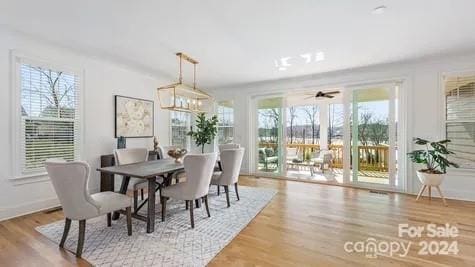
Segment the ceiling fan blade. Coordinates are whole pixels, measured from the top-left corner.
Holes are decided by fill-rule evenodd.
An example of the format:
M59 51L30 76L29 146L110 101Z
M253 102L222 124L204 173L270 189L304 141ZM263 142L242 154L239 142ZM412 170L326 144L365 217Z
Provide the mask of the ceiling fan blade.
M325 95L325 97L330 98L334 98L334 96L330 95Z
M331 94L337 94L341 92L339 91L333 91L331 92L327 92L323 93L328 95Z
M308 99L316 97L313 95L311 96L306 97L303 99Z

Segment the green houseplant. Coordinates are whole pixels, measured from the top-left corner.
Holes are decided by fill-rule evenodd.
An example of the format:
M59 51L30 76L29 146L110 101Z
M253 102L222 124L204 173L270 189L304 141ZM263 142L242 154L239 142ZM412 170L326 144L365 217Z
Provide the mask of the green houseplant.
M190 136L194 139L196 145L200 147L201 145L201 152L204 153L204 148L206 144L211 144L215 137L217 133L217 128L218 120L216 115L215 115L208 119L206 118L205 113L198 113L196 120L196 126L197 130L195 132L191 126L191 130L186 134Z
M454 153L447 148L447 144L450 143L450 140L444 140L433 142L420 138L415 138L413 142L417 145L425 146L424 149L415 150L409 153L408 154L412 162L425 165L425 168L417 171L417 176L423 185L432 186L438 186L441 184L446 172L447 168L451 166L456 168L460 167L457 164L448 160L447 156Z

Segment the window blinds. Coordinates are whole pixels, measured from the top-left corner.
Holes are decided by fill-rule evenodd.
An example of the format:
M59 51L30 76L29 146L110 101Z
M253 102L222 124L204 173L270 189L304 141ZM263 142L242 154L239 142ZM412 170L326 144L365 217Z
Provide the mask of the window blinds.
M171 114L171 145L179 148L183 148L188 149L188 138L187 134L189 130L190 120L191 118L190 113L177 111L173 111L169 114Z
M21 131L20 144L21 154L20 169L22 174L26 174L44 171L44 163L47 158L61 158L67 160L74 160L78 158L79 131L78 96L78 88L79 80L77 76L73 74L41 67L30 64L22 63L20 67L21 115Z
M232 101L222 101L218 103L217 113L218 119L218 143L220 144L233 143L234 127L234 112L233 105Z
M456 154L450 158L455 162L459 164L461 168L475 168L475 74L474 76L454 77L447 78L445 82L446 102L446 129L447 139L453 141L449 144L449 148L456 153Z

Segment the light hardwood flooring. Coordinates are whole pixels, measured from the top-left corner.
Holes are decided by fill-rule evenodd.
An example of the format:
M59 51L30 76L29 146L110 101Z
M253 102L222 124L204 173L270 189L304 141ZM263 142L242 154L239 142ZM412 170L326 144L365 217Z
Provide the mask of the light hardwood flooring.
M241 177L240 185L274 188L279 192L263 211L226 247L211 261L210 266L266 266L270 265L279 266L475 266L475 203L452 200L448 200L448 207L443 206L439 198L431 201L425 198L415 203L415 196L394 193L378 194L360 189L273 179ZM76 258L72 253L60 249L52 242L34 230L34 227L63 219L61 211L48 212L40 212L6 221L0 222L0 266L89 266L88 262ZM398 226L401 222L414 226L424 226L431 222L440 225L449 223L459 228L459 236L455 239L458 243L459 255L447 255L425 256L418 255L420 240L445 240L439 239L398 237ZM368 258L362 253L348 253L343 249L346 241L364 241L371 237L379 241L390 241L413 242L408 255L404 257L395 256L391 257L383 256Z

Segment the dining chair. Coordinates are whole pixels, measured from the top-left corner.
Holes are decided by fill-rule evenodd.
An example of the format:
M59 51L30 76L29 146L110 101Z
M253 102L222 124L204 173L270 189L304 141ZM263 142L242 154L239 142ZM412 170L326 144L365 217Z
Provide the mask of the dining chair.
M231 149L240 148L240 144L234 143L230 143L226 144L222 144L218 145L218 149L221 154L221 151L228 149ZM218 155L218 160L217 164L218 164L217 168L214 169L217 171L222 171L221 161ZM217 190L219 196L220 194L220 187L221 186L217 185Z
M175 146L158 146L158 151L160 159L169 159L170 157L168 154L169 149L170 150L177 149L177 147ZM173 173L175 181L175 183L179 183L181 180L181 178L185 178L186 177L184 172L180 171Z
M214 173L211 180L211 184L214 185L223 186L225 190L226 197L227 203L227 207L230 207L229 190L229 186L234 185L237 198L239 201L238 184L238 180L242 162L244 153L244 148L238 148L236 149L229 149L223 150L220 154L221 162L223 170L219 172Z
M115 149L114 153L116 165L120 165L131 164L135 163L144 162L148 160L148 148L125 148L123 149ZM145 179L134 178L132 176L129 180L128 189L133 190L133 199L134 213L137 213L139 209L138 195L139 189L141 194L141 200L144 201L144 189L146 189L148 185L148 181ZM124 176L123 179L127 179Z
M65 224L62 238L60 242L59 247L63 248L69 232L71 224L71 220L79 220L79 232L76 256L81 258L85 237L86 220L92 218L107 214L107 226L111 227L111 216L112 212L124 209L127 217L127 227L128 235L132 236L131 211L131 198L125 195L109 191L92 194L88 193L88 183L90 172L90 168L88 164L82 161L68 162L56 159L48 159L45 164L48 174L58 197L65 217Z
M222 144L218 145L218 148L220 152L227 149L231 149L240 148L240 144L232 143L228 143L230 144Z
M213 152L213 153L198 154L185 156L183 161L185 172L187 177L186 181L163 188L161 193L162 215L162 222L165 221L166 211L166 203L168 198L172 198L185 201L186 207L190 209L190 215L191 227L194 228L193 205L193 200L202 200L205 204L207 215L210 217L208 202L208 194L210 181L212 176L214 167L217 157L217 153Z

